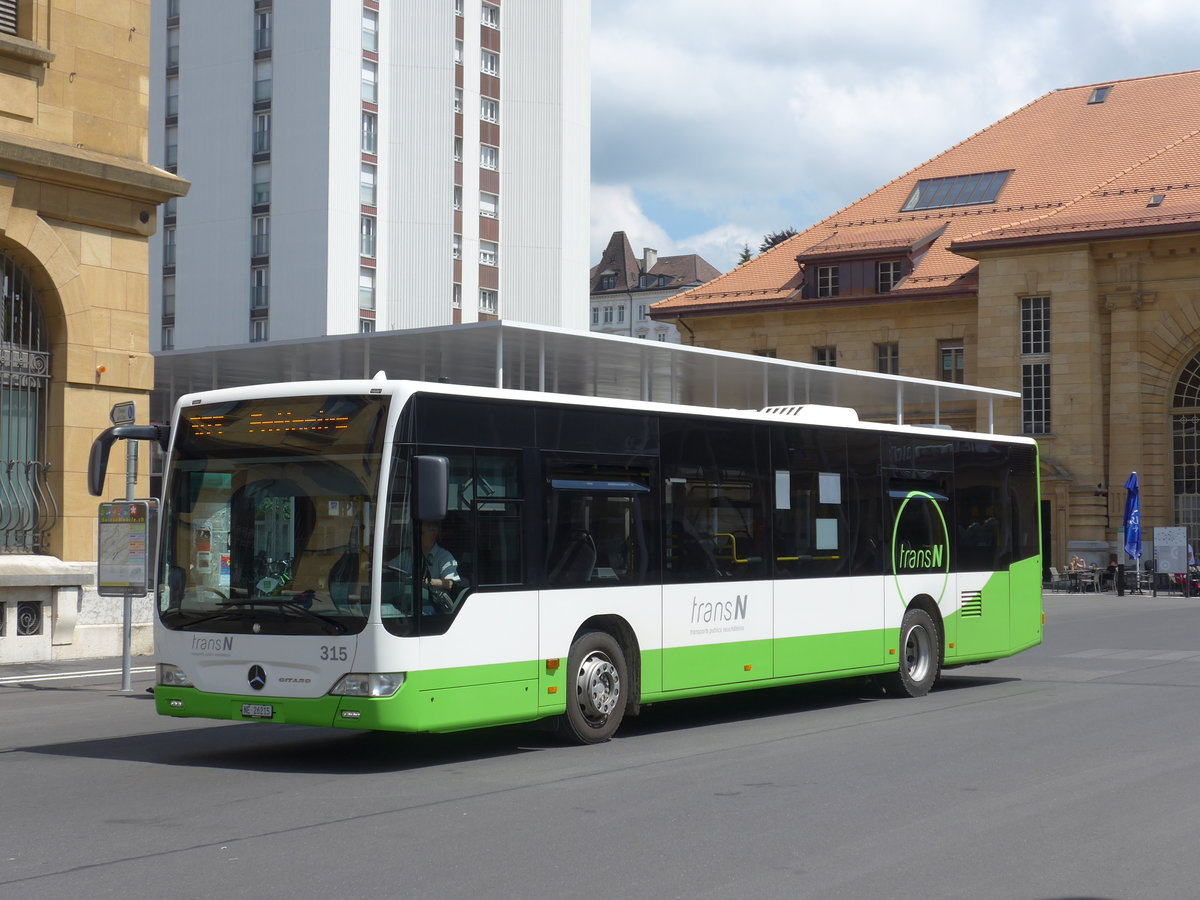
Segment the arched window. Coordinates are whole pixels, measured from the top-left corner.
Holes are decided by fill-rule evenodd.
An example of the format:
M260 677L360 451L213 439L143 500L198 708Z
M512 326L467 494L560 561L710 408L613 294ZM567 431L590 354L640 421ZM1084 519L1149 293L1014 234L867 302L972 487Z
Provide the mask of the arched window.
M50 374L50 353L43 313L28 272L4 251L0 251L0 422L0 553L47 553L49 534L58 517L58 506L49 489L46 458L47 414Z
M1172 404L1172 456L1174 491L1174 523L1188 528L1188 541L1194 546L1200 546L1200 352L1186 364L1175 386Z

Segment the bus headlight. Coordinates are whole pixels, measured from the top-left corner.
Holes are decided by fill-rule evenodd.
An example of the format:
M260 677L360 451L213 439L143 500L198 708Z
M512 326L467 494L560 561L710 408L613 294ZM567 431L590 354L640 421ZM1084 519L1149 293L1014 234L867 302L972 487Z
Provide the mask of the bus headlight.
M351 673L342 677L329 692L333 695L378 698L392 697L403 684L405 679L405 673Z
M159 663L157 666L157 675L156 684L161 686L192 687L192 683L184 671L184 670L177 666L165 663Z

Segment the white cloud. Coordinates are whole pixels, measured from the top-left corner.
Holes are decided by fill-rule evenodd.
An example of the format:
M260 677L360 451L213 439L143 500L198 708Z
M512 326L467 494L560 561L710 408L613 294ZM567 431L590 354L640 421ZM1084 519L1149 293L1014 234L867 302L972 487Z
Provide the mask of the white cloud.
M593 26L593 233L624 230L664 252L698 252L722 270L731 267L743 242L755 249L764 233L790 226L804 228L1052 89L1194 68L1194 36L1200 29L1200 5L1191 0L1098 0L1091 4L1047 4L1039 0L845 0L837 4L767 0L736 9L726 0L593 0Z

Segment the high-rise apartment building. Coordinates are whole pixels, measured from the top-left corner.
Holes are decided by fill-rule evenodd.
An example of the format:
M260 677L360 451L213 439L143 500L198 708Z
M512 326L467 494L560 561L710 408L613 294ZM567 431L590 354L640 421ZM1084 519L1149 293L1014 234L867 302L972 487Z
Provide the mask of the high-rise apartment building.
M590 2L521 0L154 0L151 107L151 159L192 181L191 195L168 205L151 253L162 274L151 281L155 349L183 349L503 319L586 330L587 306L581 274L588 266Z

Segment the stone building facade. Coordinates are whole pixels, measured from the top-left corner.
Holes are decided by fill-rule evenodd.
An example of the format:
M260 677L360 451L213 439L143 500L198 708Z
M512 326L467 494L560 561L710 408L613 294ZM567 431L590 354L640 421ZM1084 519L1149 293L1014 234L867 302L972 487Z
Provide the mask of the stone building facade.
M0 471L0 662L98 655L120 651L119 620L93 590L96 551L96 500L86 492L87 451L115 402L134 400L146 411L153 384L153 361L148 348L148 237L156 229L158 204L186 192L186 181L146 164L150 1L130 0L117 4L63 4L37 0L0 0L0 261L4 327L0 349L0 426L6 459ZM150 631L145 623L138 629L137 646L148 650ZM107 488L116 497L124 494L114 478ZM148 482L143 477L138 494L146 495Z
M1041 447L1044 564L1062 565L1074 554L1104 566L1121 548L1126 479L1139 472L1144 536L1157 526L1187 526L1193 546L1200 547L1200 140L1192 124L1200 113L1200 71L1055 90L726 275L652 307L653 317L682 323L697 345L1019 391L1022 400L996 407L996 430L1034 436ZM942 422L987 430L983 408L939 409Z

